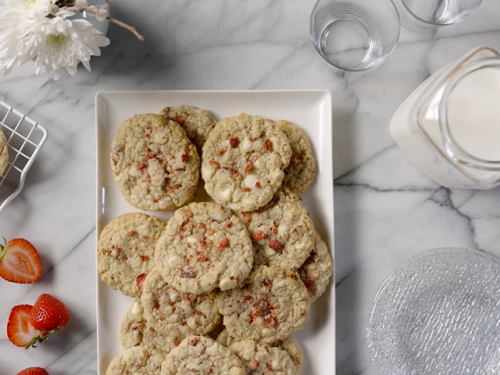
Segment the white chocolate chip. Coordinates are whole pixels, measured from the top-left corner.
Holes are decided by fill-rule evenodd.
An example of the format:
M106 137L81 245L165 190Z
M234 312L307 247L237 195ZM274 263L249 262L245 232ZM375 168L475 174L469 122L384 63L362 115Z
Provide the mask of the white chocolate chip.
M199 241L196 237L192 236L190 236L185 240L189 243L194 244L192 243L197 243Z
M261 157L259 158L253 163L253 167L256 169L262 169L264 166L264 159L265 158Z
M279 368L280 366L280 360L279 362L278 358L275 358L272 362L272 368L275 369Z
M245 178L244 182L246 186L253 189L258 181L258 176L254 175L249 175Z
M277 170L274 170L270 177L270 180L271 184L277 184L281 182L283 180L284 176L284 172L280 169L275 169Z
M281 223L278 228L278 236L279 234L282 238L287 239L289 236L289 228L287 224L285 223Z
M215 172L215 170L213 167L206 165L205 165L201 168L201 172L204 179L207 180L211 178Z
M232 197L232 189L230 188L224 189L226 190L221 191L219 195L221 200L226 201L230 201Z
M252 143L249 139L248 137L245 137L241 143L240 145L241 149L245 152L249 152L250 151L252 147Z
M268 257L272 257L276 255L276 252L272 249L268 247L265 250L265 252Z
M266 328L262 329L262 335L263 337L267 337L271 335L272 334L272 330L268 329L269 328Z
M273 284L274 287L277 288L281 288L286 286L287 285L287 281L284 279L280 279L276 281Z
M242 204L247 206L251 204L255 201L255 198L249 197L247 197L242 200Z
M166 133L164 132L158 132L154 134L154 138L153 141L158 144L164 144L167 142L168 138Z
M177 256L173 256L168 259L168 263L170 267L174 268L181 265L182 264L182 260L178 257Z
M270 139L272 143L273 147L273 150L278 150L282 148L282 143L280 139L276 137L271 137Z
M221 280L219 285L221 290L223 291L231 289L233 289L236 285L235 281L234 281L229 278L225 278Z
M321 257L325 257L328 252L328 249L326 245L323 241L320 241L316 246L315 250L317 254Z
M143 314L144 311L143 308L140 303L136 301L133 306L131 312L133 313L131 314L138 315Z

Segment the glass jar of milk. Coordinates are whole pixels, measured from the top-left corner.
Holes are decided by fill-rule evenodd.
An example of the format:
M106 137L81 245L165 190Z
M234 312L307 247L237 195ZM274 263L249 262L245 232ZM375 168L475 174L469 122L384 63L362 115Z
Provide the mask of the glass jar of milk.
M390 131L395 141L409 159L423 172L439 184L451 188L487 189L500 185L500 55L492 48L482 47L472 51L455 63L445 67L434 74L418 87L397 110L390 123Z

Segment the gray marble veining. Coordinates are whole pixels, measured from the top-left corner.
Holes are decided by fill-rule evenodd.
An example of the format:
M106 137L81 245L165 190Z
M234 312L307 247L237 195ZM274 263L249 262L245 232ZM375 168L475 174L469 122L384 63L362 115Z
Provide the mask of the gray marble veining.
M389 133L389 120L398 106L426 77L476 46L487 45L500 50L500 2L487 0L464 22L425 35L403 30L398 47L383 65L365 73L344 73L329 66L318 56L309 39L309 16L315 2L311 0L271 0L137 1L123 0L112 4L114 16L137 27L147 40L141 43L125 30L111 24L108 35L112 44L102 50L102 56L91 60L92 73L80 68L75 78L65 75L55 83L44 75L34 76L34 64L29 63L0 80L0 98L44 125L50 131L47 143L29 173L24 190L0 215L0 234L8 238L23 237L30 239L40 250L46 270L42 280L31 286L20 286L0 281L0 326L5 328L11 306L33 302L40 293L50 292L67 302L73 317L65 332L35 350L26 351L10 345L4 328L0 328L0 374L14 374L26 366L43 365L51 375L97 374L95 299L95 153L94 96L98 90L155 89L293 89L320 88L332 91L334 147L337 305L337 375L372 374L365 342L366 325L371 304L377 288L388 274L405 259L428 248L455 246L482 250L500 257L500 189L485 191L461 191L442 188L418 171L395 145Z

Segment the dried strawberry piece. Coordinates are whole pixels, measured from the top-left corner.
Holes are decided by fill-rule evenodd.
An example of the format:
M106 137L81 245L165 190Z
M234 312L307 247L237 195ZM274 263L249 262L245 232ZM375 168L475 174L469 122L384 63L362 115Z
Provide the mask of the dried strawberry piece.
M143 273L143 274L138 275L136 278L136 284L138 288L142 293L143 289L143 285L147 275Z
M232 172L235 179L237 180L241 179L241 175L239 173L236 169L231 169Z
M234 137L230 139L230 144L232 148L236 148L237 147L239 143L239 139L236 137Z
M179 227L180 232L181 231L184 231L185 230L185 226L190 222L190 218L189 217L187 218L183 221Z
M170 186L169 189L171 191L177 190L178 189L182 187L182 185L180 184L175 184L177 185Z
M248 173L253 170L253 162L249 161L245 167L244 172L247 173Z
M209 160L209 164L213 165L215 170L219 170L220 168L220 164L217 162L213 160Z
M201 254L198 254L197 257L200 262L205 262L209 260L210 259L205 256Z
M194 269L189 269L191 270L183 271L180 273L180 277L182 278L193 278L195 277L197 273Z
M251 218L251 213L249 212L242 212L241 215L242 215L244 219L247 223L250 222Z
M265 239L269 236L261 231L255 231L253 234L253 238L255 241L259 241L261 239Z
M182 126L183 124L184 126L184 121L178 114L174 119L175 122Z
M227 248L229 245L229 240L226 238L224 238L220 241L219 248L224 249L222 248Z
M269 243L269 247L279 253L281 249L281 245L279 241L278 240L274 240Z
M254 304L254 306L258 311L261 316L263 316L267 315L271 312L271 308L269 302L266 300L262 299L260 300Z

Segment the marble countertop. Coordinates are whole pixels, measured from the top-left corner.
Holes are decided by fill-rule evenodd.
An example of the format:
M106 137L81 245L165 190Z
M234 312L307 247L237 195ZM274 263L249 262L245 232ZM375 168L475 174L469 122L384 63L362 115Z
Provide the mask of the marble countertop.
M11 307L23 303L33 303L42 292L53 293L66 302L72 314L70 326L50 343L29 351L14 347L8 340L4 328L0 329L0 374L14 374L26 366L37 365L45 367L51 375L97 374L95 280L95 138L94 99L96 92L104 90L180 90L327 89L332 93L334 162L336 291L337 295L337 375L372 374L364 340L370 307L377 288L388 274L405 259L426 249L440 247L464 247L481 250L500 257L500 189L485 191L445 189L427 178L409 162L392 140L388 126L391 116L403 100L429 75L477 46L487 45L500 50L500 2L485 0L478 10L462 23L425 34L402 30L399 45L386 62L374 70L362 73L344 73L328 65L318 56L309 39L309 17L314 0L153 1L145 2L123 0L113 4L113 16L137 27L146 39L140 43L128 32L114 25L109 30L111 45L105 48L101 57L91 59L92 73L80 66L76 76L63 75L56 83L44 75L36 76L32 62L1 78L0 98L45 126L50 137L28 175L23 191L0 215L0 235L10 238L23 237L30 239L42 254L45 274L38 283L28 286L0 282L0 327L5 327Z

